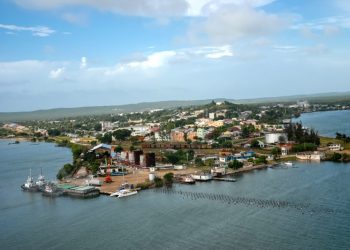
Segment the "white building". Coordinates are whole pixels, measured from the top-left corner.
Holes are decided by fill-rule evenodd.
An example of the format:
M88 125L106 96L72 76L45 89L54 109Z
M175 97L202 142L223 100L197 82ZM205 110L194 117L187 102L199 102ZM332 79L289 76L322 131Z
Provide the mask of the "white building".
M342 148L341 144L332 144L328 146L329 150L334 151L339 151L343 150L343 146Z

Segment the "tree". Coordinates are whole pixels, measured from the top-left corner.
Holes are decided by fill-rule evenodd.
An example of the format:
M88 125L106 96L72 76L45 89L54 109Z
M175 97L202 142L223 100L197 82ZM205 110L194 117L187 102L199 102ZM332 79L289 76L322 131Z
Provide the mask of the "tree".
M48 131L48 135L51 136L59 136L61 133L61 131L57 129L49 129Z
M158 188L163 186L163 184L164 184L162 179L158 177L155 177L154 179L155 187L157 187Z
M97 131L101 131L102 130L102 126L101 123L96 123L94 126L94 130Z
M226 141L224 142L220 145L224 148L232 148L233 146L232 142L230 141Z
M251 147L254 148L260 148L260 145L258 140L254 139L251 143Z
M334 153L331 158L332 161L339 162L341 161L342 155L339 153Z
M114 152L119 153L123 151L123 147L122 149L121 145L119 145L114 148Z
M163 178L164 180L164 182L165 186L170 187L172 186L173 182L174 174L172 173L166 173Z
M132 131L127 129L119 129L113 132L113 136L114 136L116 140L123 141L127 139L131 135Z
M195 157L195 165L200 166L204 166L205 165L201 158L197 157L196 159Z
M227 167L235 169L236 170L243 167L244 164L241 162L235 159L227 165L229 166Z
M281 149L277 147L274 147L271 151L272 155L276 156L275 157L281 154Z

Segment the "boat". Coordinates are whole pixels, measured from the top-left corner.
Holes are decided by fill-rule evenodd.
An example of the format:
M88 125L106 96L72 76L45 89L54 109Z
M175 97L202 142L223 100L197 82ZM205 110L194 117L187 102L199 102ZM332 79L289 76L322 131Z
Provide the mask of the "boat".
M134 195L135 195L139 192L137 190L131 189L121 189L123 190L119 190L116 192L111 194L110 196L112 197L116 197L120 198L129 196Z
M91 198L96 197L100 195L100 190L95 187L91 186L69 186L65 188L64 189L64 194L65 194L72 197L85 198Z
M181 183L188 184L195 184L195 180L190 176L186 176L182 178Z
M282 163L286 166L293 166L293 162L289 161Z
M196 174L192 174L191 177L196 181L209 181L213 179L213 176L209 173L194 173Z
M46 184L47 184L45 178L42 173L42 167L41 170L39 177L38 175L38 180L36 181L36 185L37 185L39 189L44 189Z
M43 196L52 197L56 197L62 195L63 195L63 190L58 188L55 184L49 182L47 183L46 183L43 190L42 189L42 194Z
M35 192L39 191L39 189L35 182L34 182L33 178L31 174L31 168L30 170L30 175L28 177L26 182L22 185L21 186L22 190L26 191Z

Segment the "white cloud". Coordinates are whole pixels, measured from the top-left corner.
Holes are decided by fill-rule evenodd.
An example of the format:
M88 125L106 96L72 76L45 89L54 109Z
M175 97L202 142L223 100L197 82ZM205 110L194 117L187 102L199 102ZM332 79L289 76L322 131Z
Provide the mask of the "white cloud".
M230 5L243 6L259 7L264 6L270 4L276 0L214 0L216 1L210 0L186 0L189 4L189 6L187 14L190 16L195 16L208 15L212 13L217 11L222 8L222 6Z
M87 67L87 58L86 57L82 57L81 59L80 68L82 69Z
M87 24L88 20L88 18L87 14L83 13L78 13L66 12L62 14L62 18L66 21L74 24L83 25Z
M26 31L31 32L33 36L44 37L50 36L51 35L57 31L45 26L34 26L30 27L13 25L0 24L0 28L12 31L13 32L17 32Z
M50 71L49 76L51 79L56 79L58 78L64 73L65 69L66 68L58 68L54 70L52 70Z
M296 30L299 30L304 37L312 39L317 38L318 38L320 34L329 35L327 36L334 35L338 33L339 33L341 29L350 29L350 17L340 16L331 16L329 17L313 20L306 22L300 22L293 25L289 28Z
M273 49L280 52L293 53L298 51L300 49L296 46L292 45L276 45L272 47L274 48Z
M211 41L217 43L228 43L240 38L249 37L256 37L268 35L278 31L286 26L288 22L288 19L272 14L270 14L262 10L253 8L249 6L241 6L229 5L221 8L207 17L205 21L196 23L191 27L188 33L192 36L202 37L203 35Z
M43 10L52 9L56 9L68 6L87 6L95 8L99 10L115 12L126 15L154 17L192 16L197 16L206 15L209 13L221 8L222 5L232 4L241 6L245 5L246 6L259 7L267 5L275 1L276 0L49 0L51 1L43 0L14 0L18 5L27 8ZM65 19L73 22L77 21L77 16L70 13L64 16Z
M27 8L43 10L52 9L57 9L68 6L86 6L98 9L104 11L109 11L126 15L143 16L153 17L172 16L177 16L182 15L187 12L188 4L185 0L115 0L45 0L14 0L18 5Z

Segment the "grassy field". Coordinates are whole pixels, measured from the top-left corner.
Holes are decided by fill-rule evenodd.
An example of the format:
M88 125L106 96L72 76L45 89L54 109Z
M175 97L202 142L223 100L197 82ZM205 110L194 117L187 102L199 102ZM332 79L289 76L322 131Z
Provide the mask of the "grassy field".
M324 137L320 137L321 141L321 145L319 146L324 147L325 147L330 143L340 144L345 148L343 149L350 150L350 143L345 143L341 140L336 139L334 138Z

